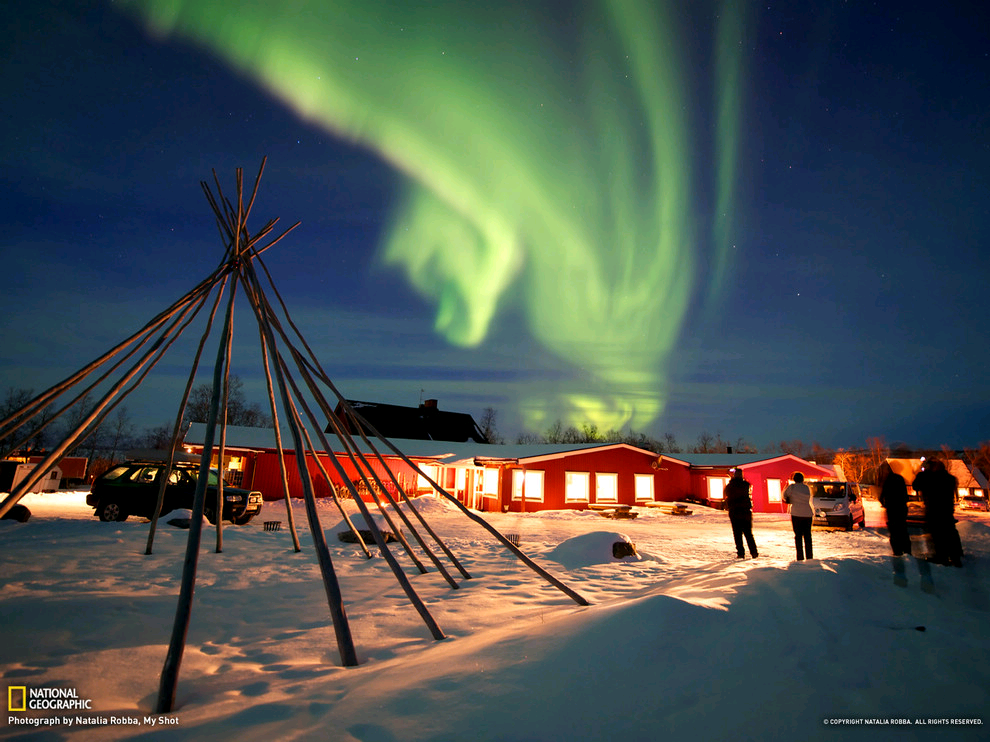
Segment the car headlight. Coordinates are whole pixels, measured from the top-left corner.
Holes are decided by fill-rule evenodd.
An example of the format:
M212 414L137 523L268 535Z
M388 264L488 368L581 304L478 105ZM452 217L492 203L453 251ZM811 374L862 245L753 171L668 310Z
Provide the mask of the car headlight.
M238 495L226 495L224 499L228 502L240 502L242 499L242 497Z

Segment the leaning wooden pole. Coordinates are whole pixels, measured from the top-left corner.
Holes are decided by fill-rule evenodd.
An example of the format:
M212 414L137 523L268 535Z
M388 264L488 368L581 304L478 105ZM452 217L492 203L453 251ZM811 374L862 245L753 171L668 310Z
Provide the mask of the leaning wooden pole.
M171 326L165 329L152 346L106 393L90 412L65 438L48 456L33 469L31 474L20 483L0 505L0 518L4 514L38 483L47 471L66 454L67 450L77 441L94 422L101 421L116 405L122 397L126 397L145 377L157 363L188 323L182 324L185 317L191 310L191 306L187 306L183 314L172 322ZM137 382L129 388L124 389L137 376ZM116 402L110 403L116 398Z
M427 480L434 489L457 507L469 518L483 527L490 533L528 567L581 606L591 605L589 601L539 565L525 554L515 545L483 518L472 512L455 497L451 495L387 439L383 437L363 418L345 402L347 409L380 440L399 457Z
M263 365L272 417L284 499L288 524L295 553L301 552L301 548L294 520L287 471L285 463L277 406L274 393L274 388L270 370L267 345L264 334L259 325L259 334ZM250 291L245 292L250 296Z
M388 547L367 506L346 474L336 456L331 456L330 461L344 480L365 520L381 553L410 602L420 615L435 639L440 640L445 639L445 634L430 613L425 604L418 595ZM321 428L317 426L316 431L318 438L325 449L329 447ZM296 389L296 398L300 399L300 403L305 407L304 400ZM294 385L294 381L289 377L290 382Z
M341 661L344 666L356 666L358 662L356 651L343 603L342 595L316 507L312 482L306 461L300 420L289 393L277 357L277 351L270 328L262 316L261 321L268 335L269 348L275 359L275 374L293 441L297 467L303 487L306 511L327 597Z
M182 421L204 348L212 329L216 314L223 296L226 285L226 279L221 283L213 304L205 329L200 339L175 420L171 444L171 453L168 466L159 484L159 489L154 513L151 520L145 554L151 556L158 522L164 502L165 489L180 441ZM203 297L204 303L208 297L208 294Z
M287 322L312 360L312 364L293 349L294 357L301 371L308 369L331 390L340 402L349 407L346 401L323 370L315 354L294 322L262 258L257 258L256 262L260 264L285 316ZM413 513L448 558L455 566L466 580L472 577L446 544L434 531L415 507L410 499L406 496L406 502ZM360 436L388 470L388 468L380 454L364 433L361 427L357 426ZM315 398L320 401L329 420L334 421L334 416L322 395L314 393ZM293 347L286 333L274 319L273 324L289 348ZM449 582L454 582L435 558L439 570ZM254 282L260 286L253 262L250 266ZM274 318L274 312L269 306L268 311ZM424 545L424 549L433 557L432 553Z
M156 713L168 713L173 709L179 670L181 663L191 615L202 530L202 525L212 452L219 410L227 339L233 320L233 292L227 303L227 314L214 368L212 399L208 415L186 548L180 592L168 650L161 675Z

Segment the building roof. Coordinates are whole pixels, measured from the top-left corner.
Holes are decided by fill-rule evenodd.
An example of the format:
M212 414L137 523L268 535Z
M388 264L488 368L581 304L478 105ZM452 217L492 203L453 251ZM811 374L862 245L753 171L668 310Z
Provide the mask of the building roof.
M431 459L447 465L483 463L511 463L556 457L571 452L615 447L616 444L590 443L576 444L490 444L471 441L464 442L412 439L390 438L390 442L405 455L414 459ZM274 450L276 446L274 429L233 426L226 426L225 448L232 450ZM205 438L206 426L202 423L191 423L184 439L184 445L202 445ZM324 434L327 441L334 453L343 453L347 448L336 435ZM351 438L360 453L372 453L369 447L358 435ZM292 437L287 430L282 430L283 450L293 450ZM376 449L383 454L394 454L386 445L369 436ZM314 439L313 444L319 446L319 441Z
M722 469L736 467L743 467L760 466L771 463L789 460L815 467L828 476L835 476L835 471L825 467L803 459L792 454L775 455L767 456L766 454L690 453L665 454L660 455L663 460L670 460L687 464L694 468L704 468L708 467Z
M470 414L439 410L436 400L429 400L417 407L410 407L380 403L348 400L348 404L372 427L383 437L411 440L436 440L440 441L488 443L486 437ZM338 404L334 414L346 432L355 436L359 432L350 417L343 412L342 404ZM371 432L367 425L361 425L369 436ZM332 424L327 424L326 433L333 430Z

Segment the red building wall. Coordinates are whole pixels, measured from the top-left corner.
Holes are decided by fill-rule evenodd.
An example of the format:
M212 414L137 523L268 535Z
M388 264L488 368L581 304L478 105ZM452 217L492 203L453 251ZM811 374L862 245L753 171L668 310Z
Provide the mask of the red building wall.
M596 503L596 473L617 473L617 500L619 504L636 505L634 474L651 474L654 479L654 496L656 500L661 488L656 469L651 466L657 457L653 454L624 447L609 448L601 451L581 452L564 456L524 462L521 468L527 471L544 471L544 494L542 502L530 500L523 501L512 501L512 468L507 468L503 473L500 491L502 505L514 512L529 510L586 509L588 505ZM565 502L565 476L566 472L589 472L589 502Z
M285 497L277 450L262 450L258 451L239 451L235 454L245 457L241 487L261 492L265 500L278 500ZM407 494L414 494L418 476L407 463L395 457L384 457L390 468ZM283 452L285 462L290 496L303 497L303 485L298 471L295 454L291 452ZM332 494L319 465L311 456L307 456L307 464L316 497L327 497ZM348 491L329 455L320 454L319 458L331 480L342 495L347 496ZM371 459L371 467L394 496L394 487L382 464L376 459ZM357 469L349 457L341 456L337 459L350 479L360 482ZM364 492L363 482L361 487L363 499L373 502L371 494ZM374 484L374 480L367 474L369 480Z
M801 471L807 479L823 479L831 477L831 472L795 457L788 456L764 462L743 465L744 478L752 484L751 494L754 512L769 513L787 513L787 504L769 501L767 479L780 479L782 491L790 482L792 474L797 471ZM713 477L730 478L731 467L704 468L691 470L692 490L696 497L708 499L708 478Z

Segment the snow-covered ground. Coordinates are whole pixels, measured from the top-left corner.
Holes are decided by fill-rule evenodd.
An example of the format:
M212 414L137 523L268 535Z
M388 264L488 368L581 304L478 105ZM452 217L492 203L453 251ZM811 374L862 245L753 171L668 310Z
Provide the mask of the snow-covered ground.
M420 510L473 577L466 581L444 560L461 587L453 590L434 569L422 575L400 549L395 555L448 638L435 642L379 554L370 560L335 536L341 517L325 502L320 510L361 665L342 668L304 510L294 505L303 552L294 553L282 503L272 503L248 526L224 528L224 553L215 554L213 530L205 529L193 610L174 711L165 718L153 711L175 610L187 531L161 524L153 556L144 555L148 525L133 518L123 523L99 523L77 492L29 496L22 501L34 514L28 523L0 521L0 667L6 687L70 689L92 705L88 711L7 711L0 738L83 739L454 741L814 739L986 739L990 715L990 515L959 514L966 561L964 569L933 566L936 593L922 593L913 564L907 589L893 585L881 511L869 502L867 531L814 530L815 561L796 563L788 516L756 515L754 529L761 557L737 561L726 514L697 506L689 517L648 510L632 521L612 521L593 513L485 514L500 532L519 534L521 548L593 604L582 608L519 562L482 528L440 499L423 498ZM640 557L615 560L610 545L625 536L636 545ZM264 520L282 520L282 531L264 531ZM17 722L32 718L55 719L39 727Z

